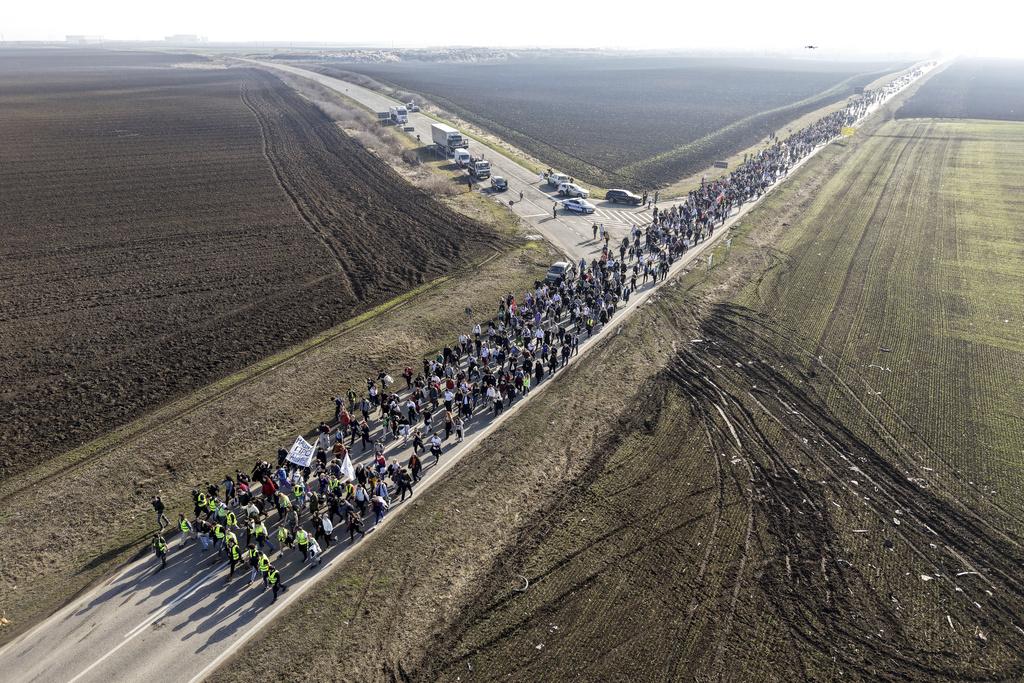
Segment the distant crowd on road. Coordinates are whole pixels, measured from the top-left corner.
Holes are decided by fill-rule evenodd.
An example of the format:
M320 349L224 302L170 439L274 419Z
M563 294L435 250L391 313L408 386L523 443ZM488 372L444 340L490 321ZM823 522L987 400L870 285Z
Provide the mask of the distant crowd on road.
M820 119L782 140L773 132L769 137L770 145L750 155L744 155L744 161L733 171L714 180L702 179L700 187L690 191L681 203L662 211L655 207L651 226L656 234L668 240L677 239L681 251L712 235L716 225L723 225L734 209L751 199L756 200L792 168L815 149L838 137L844 127L852 126L869 111L871 107L910 82L910 76L902 76L879 90L866 92L850 105Z
M351 544L382 521L393 505L411 496L425 469L439 465L445 450L462 441L471 429L480 429L567 365L592 335L613 321L620 306L641 289L665 280L675 259L699 241L711 236L717 222L724 222L733 207L757 197L811 151L835 138L885 95L889 89L873 93L785 138L750 156L732 173L707 183L706 177L681 203L666 210L654 210L649 225L636 227L615 247L602 225L593 225L594 239L604 241L600 258L579 262L552 282L539 282L520 299L511 293L499 300L492 316L443 348L437 355L400 372L406 386L399 388L385 369L358 391L351 389L334 399L334 421L320 423L314 455L306 466L291 462L288 449L280 448L275 463L259 460L249 472L238 471L193 489L193 509L170 523L159 495L151 501L160 528L151 545L164 568L170 551L165 536L165 525L180 534L179 549L196 538L204 553L211 550L213 564L222 558L229 562L228 583L239 565L250 567L249 584L258 579L276 598L286 588L279 568L271 559L276 552L279 565L301 557L300 565L317 566L342 524Z

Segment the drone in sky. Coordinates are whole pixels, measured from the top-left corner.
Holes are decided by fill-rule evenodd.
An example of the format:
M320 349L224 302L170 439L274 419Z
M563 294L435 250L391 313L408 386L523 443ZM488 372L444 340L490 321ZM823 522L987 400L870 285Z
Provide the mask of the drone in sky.
M806 44L805 49L818 49L818 46L812 45L807 45Z

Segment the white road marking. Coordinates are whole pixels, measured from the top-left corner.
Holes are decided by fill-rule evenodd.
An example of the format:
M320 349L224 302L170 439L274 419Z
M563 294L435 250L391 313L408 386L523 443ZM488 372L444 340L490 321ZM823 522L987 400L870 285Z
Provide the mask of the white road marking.
M229 562L225 561L212 569L206 576L200 579L187 589L178 597L159 611L156 616L152 616L148 618L132 630L125 634L125 638L130 638L139 630L157 621L167 614L173 607L189 597L200 588L211 580L220 572L228 566Z
M211 580L221 571L229 565L226 561L215 568L208 574L190 587L184 593L162 609L158 611L156 615L148 617L146 620L126 634L123 641L101 657L75 677L68 682L74 683L138 636L145 631L145 627L162 618L179 603L196 592L200 588Z

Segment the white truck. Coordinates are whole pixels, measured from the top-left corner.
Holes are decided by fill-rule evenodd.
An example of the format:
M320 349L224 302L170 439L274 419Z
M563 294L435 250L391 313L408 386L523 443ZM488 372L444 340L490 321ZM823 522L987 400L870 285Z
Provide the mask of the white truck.
M478 180L486 179L490 177L491 174L489 162L471 156L470 162L467 166L470 176Z
M407 108L403 105L389 107L390 120L392 124L399 125L405 125L408 121L408 115Z
M439 150L447 154L453 153L458 149L463 149L469 146L468 140L461 135L459 131L445 124L435 123L431 125L432 140Z

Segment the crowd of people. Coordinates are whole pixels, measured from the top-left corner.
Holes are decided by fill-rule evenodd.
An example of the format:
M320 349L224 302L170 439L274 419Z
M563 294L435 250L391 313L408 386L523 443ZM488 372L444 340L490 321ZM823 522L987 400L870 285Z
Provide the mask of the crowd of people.
M773 185L792 168L815 149L839 136L843 128L851 126L868 112L871 107L910 81L905 77L900 77L880 90L866 92L848 106L818 120L784 139L774 133L769 136L770 145L744 157L744 161L727 175L709 181L705 175L699 187L694 189L678 204L661 211L655 206L649 231L653 233L655 239L668 245L673 251L684 252L690 247L712 235L716 225L723 225L734 209L743 205L746 201L759 199L767 189Z
M250 566L249 584L259 578L264 590L272 589L274 602L286 587L274 561L289 551L315 567L343 524L351 545L382 521L392 505L412 496L425 468L439 465L445 450L462 441L471 429L479 429L567 365L590 336L613 321L619 308L641 287L652 286L667 277L674 258L713 233L716 223L724 222L731 208L759 195L816 147L831 141L881 97L871 92L851 106L827 116L792 135L750 156L733 173L710 182L704 181L679 204L665 210L653 210L651 223L634 229L613 249L609 233L595 223L594 238L604 240L601 256L587 263L585 259L553 282L539 282L521 298L511 293L501 298L487 323L477 324L435 355L401 371L402 387L383 369L363 387L334 398L334 421L320 423L313 458L303 467L289 460L289 450L280 448L275 462L258 461L248 473L240 470L194 488L192 514L179 513L172 524L158 495L152 502L160 532L153 537L152 547L164 568L170 549L163 530L168 526L180 535L179 549L193 541L216 560L229 561L228 583L241 563Z

